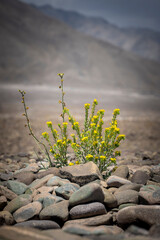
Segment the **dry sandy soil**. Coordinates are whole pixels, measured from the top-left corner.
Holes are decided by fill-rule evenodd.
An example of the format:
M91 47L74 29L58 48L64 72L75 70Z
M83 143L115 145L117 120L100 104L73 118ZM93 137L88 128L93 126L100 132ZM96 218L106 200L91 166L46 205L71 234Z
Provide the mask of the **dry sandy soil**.
M121 145L120 150L122 150L122 158L132 158L138 153L148 151L152 153L156 152L160 152L160 126L159 109L160 102L158 96L144 96L119 92L119 93L103 91L99 93L88 91L85 89L75 89L73 90L67 89L67 94L66 98L67 106L80 123L83 124L83 104L86 102L90 102L96 97L99 102L99 108L103 108L106 110L105 115L105 126L109 125L112 115L113 108L121 108L121 113L117 120L122 133L126 135L126 140ZM25 152L34 151L37 147L32 137L28 135L28 129L24 128L25 119L22 115L23 111L23 107L21 103L21 97L17 90L20 86L1 86L0 91L0 97L1 101L0 110L0 153L11 154L16 154L20 152ZM57 103L60 97L60 93L53 89L41 87L22 87L27 91L26 100L30 107L29 112L32 127L37 136L40 136L42 132L47 130L45 122L51 120L57 128L57 123L61 120L60 116L61 110L61 106Z

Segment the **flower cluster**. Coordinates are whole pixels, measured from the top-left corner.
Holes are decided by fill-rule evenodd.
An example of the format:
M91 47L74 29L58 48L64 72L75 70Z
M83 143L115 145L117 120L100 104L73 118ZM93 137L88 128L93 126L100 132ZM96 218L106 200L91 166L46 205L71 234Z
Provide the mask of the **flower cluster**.
M88 103L84 104L84 113L85 111L84 124L83 129L80 128L80 124L76 120L71 114L64 101L64 97L65 93L63 89L63 78L64 74L62 73L57 74L60 78L61 100L58 101L62 106L62 123L58 125L59 131L53 127L52 121L49 121L46 123L50 131L50 135L48 132L43 132L42 135L43 140L47 142L47 146L43 141L41 141L35 136L31 127L27 112L28 108L25 103L25 99L24 98L25 92L19 90L22 96L22 102L24 106L25 113L24 114L27 120L27 123L30 133L38 143L38 144L43 146L45 153L50 164L52 166L50 155L54 158L54 163L56 167L60 167L68 165L71 166L75 164L79 164L91 161L95 162L101 171L107 170L107 167L112 164L116 164L116 157L121 155L120 151L117 151L116 148L120 146L120 142L125 139L125 135L120 134L120 130L117 123L117 117L120 113L120 109L115 109L113 112L112 120L109 127L107 127L103 130L104 123L103 119L105 111L103 108L95 112L96 107L98 104L97 98L93 100L92 106ZM67 156L68 148L70 145L74 152L76 157L76 161L74 163L68 160ZM73 133L70 135L71 139L69 138L68 129L68 123L70 123L73 130Z

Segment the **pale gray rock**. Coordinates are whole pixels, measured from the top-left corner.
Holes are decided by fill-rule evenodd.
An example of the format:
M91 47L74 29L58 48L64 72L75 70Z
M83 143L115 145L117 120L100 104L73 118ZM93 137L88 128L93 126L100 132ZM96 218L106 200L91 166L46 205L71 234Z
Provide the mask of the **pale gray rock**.
M7 187L13 192L18 195L19 195L23 194L26 190L27 189L27 185L23 183L16 181L11 180L7 181Z
M116 170L111 174L117 176L124 178L127 178L129 174L129 170L128 166L124 165L119 165L121 166L118 166Z

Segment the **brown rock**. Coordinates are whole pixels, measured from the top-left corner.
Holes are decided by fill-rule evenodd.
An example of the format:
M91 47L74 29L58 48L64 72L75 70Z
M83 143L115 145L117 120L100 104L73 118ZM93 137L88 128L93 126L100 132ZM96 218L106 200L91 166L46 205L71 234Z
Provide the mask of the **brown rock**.
M132 183L128 180L117 176L110 176L107 180L106 182L109 187L119 187L126 184L130 184Z
M34 180L35 178L35 174L33 172L25 171L23 172L21 172L14 174L14 178L18 180L18 181L23 183L27 185L31 184Z
M111 174L114 175L124 178L127 178L129 174L129 170L128 166L124 165L121 165Z
M0 196L0 211L2 211L7 204L7 200L5 196Z
M0 214L0 225L3 225L5 223L7 225L12 225L14 222L14 220L10 212L6 211L1 211Z
M120 191L115 193L114 196L116 197L118 205L120 205L126 203L133 203L137 204L138 202L138 192L133 190L126 190L124 191Z
M53 174L55 176L60 176L59 169L54 167L50 168L48 170L40 172L36 174L36 178L39 179L44 177L50 174Z
M30 185L30 186L28 187L37 189L41 187L46 183L47 183L48 180L53 177L53 174L50 174L43 177L44 178L34 180Z
M40 216L39 214L40 219L44 220L56 218L57 220L57 218L63 221L66 221L67 220L69 215L68 206L68 200L66 200L56 203L44 208L40 213Z
M109 191L108 190L103 188L102 191L103 189L104 197L104 202L105 206L109 208L113 208L118 206L116 197Z
M139 170L137 170L133 175L131 179L132 182L135 183L140 184L144 184L142 185L146 184L149 179L149 177L147 173L143 171Z
M77 224L89 226L96 226L103 225L107 225L111 224L112 220L112 215L109 213L106 214L92 217L91 217L80 219L74 220L70 220L66 222L65 221L65 225L70 224Z
M99 179L103 180L103 178L96 164L91 161L90 162L83 164L70 166L64 167L60 169L60 173L62 178L66 178L70 180L72 182L74 182L82 186L93 181L97 179Z
M11 200L15 198L16 196L17 198L17 194L16 194L10 190L6 187L2 186L0 186L0 196L4 195L2 196L4 196L9 200Z
M63 231L73 234L82 235L82 236L93 235L102 235L106 234L106 235L110 234L114 235L122 233L123 231L122 229L116 226L107 226L103 225L94 227L75 224L76 225L71 224L70 226L69 224L63 227Z
M117 215L117 220L119 225L127 225L133 223L138 222L140 221L145 223L151 226L155 224L160 224L160 206L158 205L146 206L148 205L139 205L137 206L132 206L124 208L119 211Z
M59 240L57 239L53 239L55 238L47 236L41 231L36 229L30 228L29 230L22 227L14 227L4 226L2 227L1 228L0 235L0 239L5 240L3 239L12 240L30 240Z

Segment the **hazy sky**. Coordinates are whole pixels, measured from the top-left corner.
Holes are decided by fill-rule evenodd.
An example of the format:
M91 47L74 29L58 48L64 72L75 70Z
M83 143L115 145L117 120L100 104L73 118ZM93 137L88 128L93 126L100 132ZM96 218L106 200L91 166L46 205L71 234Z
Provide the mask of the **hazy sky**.
M110 21L111 22L123 27L123 26L127 27L128 26L145 27L155 29L160 31L160 0L20 0L25 2L37 4L37 5L50 4L55 7L63 9L71 10L75 10L84 14L94 16L100 16Z

